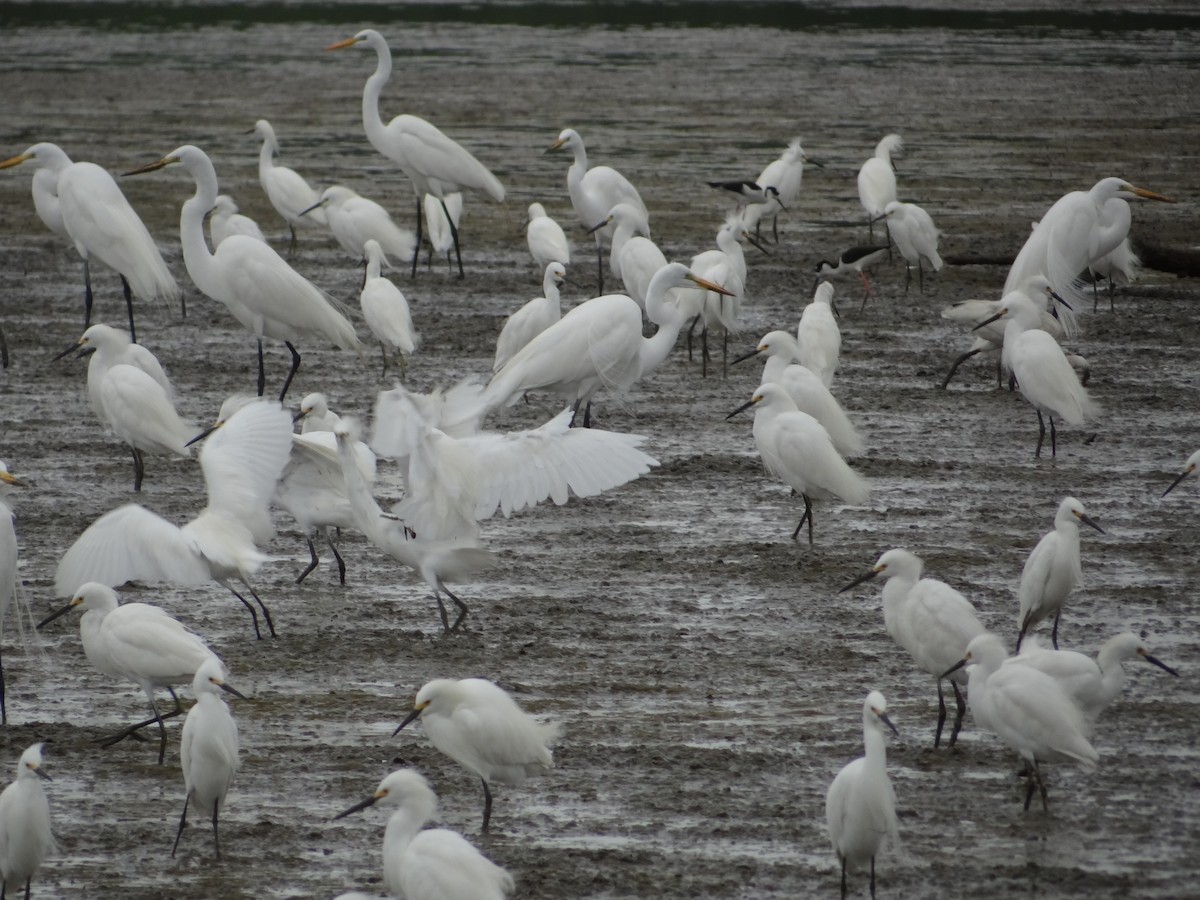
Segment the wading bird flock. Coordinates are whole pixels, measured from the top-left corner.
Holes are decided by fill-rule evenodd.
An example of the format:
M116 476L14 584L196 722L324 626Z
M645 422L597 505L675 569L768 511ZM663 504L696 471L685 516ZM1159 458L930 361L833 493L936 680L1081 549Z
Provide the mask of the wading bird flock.
M181 166L195 184L180 212L183 263L197 290L223 305L257 340L257 397L230 397L203 433L176 413L174 387L134 331L133 299L178 298L180 291L144 225L107 172L42 142L0 164L0 169L33 163L33 198L40 218L84 257L86 331L63 354L91 351L86 390L99 420L132 452L135 493L147 477L145 455L198 456L208 505L181 526L140 505L120 505L93 522L63 554L54 577L55 592L70 601L37 627L79 608L82 650L100 676L144 690L152 717L113 733L110 744L157 726L159 764L168 758L167 720L184 712L174 686L191 684L195 700L180 733L185 802L171 853L179 851L189 807L212 823L215 855L220 856L218 822L240 764L238 727L221 691L245 701L234 708L249 716L254 705L226 682L226 666L200 636L155 605L121 601L115 589L132 582L221 583L274 638L277 624L253 584L274 533L271 504L289 512L307 539L310 561L297 582L318 567L317 536L334 553L343 585L354 578L335 536L351 528L428 585L446 638L461 630L471 608L450 586L477 578L498 562L482 542L482 522L551 500L559 505L619 488L657 467L641 436L591 428L593 402L611 402L661 367L685 330L737 337L739 308L752 299L753 266L741 249L768 217L776 244L780 213L795 214L806 155L797 139L755 179L708 182L735 203L712 248L673 263L654 242L648 208L631 180L607 165L590 166L580 131L566 127L546 149L573 153L564 193L598 250L596 296L564 313L559 295L573 257L566 232L539 203L529 204L526 236L543 294L515 308L497 337L493 371L423 395L399 385L378 395L372 427L335 415L323 394L306 396L294 417L283 405L302 358L296 344L365 353L348 311L298 271L297 228L327 227L350 258L365 265L360 297L363 320L381 349L384 375L392 360L402 373L421 346L405 296L384 272L410 263L415 278L425 216L431 252L450 253L462 278L463 192L501 202L507 189L471 152L426 120L410 115L380 117L393 64L385 38L367 29L325 49L373 49L377 65L362 94L362 124L369 142L409 178L416 194L416 234L396 224L383 206L341 185L315 190L295 171L275 163L281 146L268 120L256 122L261 187L290 230L289 253L281 256L220 188L218 170L204 149L186 143L128 175ZM1068 496L1014 584L1015 656L958 589L923 575L924 561L908 549L892 548L844 591L881 575L884 629L936 685L939 712L932 745L942 744L948 681L957 707L946 746L955 747L966 713L1021 757L1028 780L1025 807L1036 792L1049 803L1042 763L1065 760L1095 767L1101 757L1090 742L1096 719L1122 690L1124 661L1140 658L1174 675L1135 634L1118 634L1093 658L1058 647L1060 617L1082 574L1080 523L1105 534L1080 501ZM904 145L889 133L858 173L858 192L870 227L887 220L888 246L856 246L817 266L818 282L795 330L772 330L735 363L760 355L766 361L760 386L729 417L753 408L753 442L768 473L798 494L804 508L791 538L814 544L814 500L863 508L871 481L851 463L869 443L833 393L841 345L832 278L857 277L870 297L868 271L896 249L925 292L924 271L942 272L937 227L923 208L901 200L891 159ZM1076 331L1082 272L1110 273L1130 228L1129 199L1169 199L1115 177L1054 203L1030 234L998 298L946 313L973 326L973 353L999 352L1001 370L1038 413L1040 456L1048 417L1052 456L1057 450L1056 420L1078 426L1101 415L1059 341ZM564 729L529 716L496 683L474 677L430 680L395 733L419 719L434 746L480 779L484 794L482 832L490 830L494 785L515 785L554 766L551 748ZM393 809L384 838L384 882L393 894L409 898L502 898L515 879L453 830L423 827L436 813L436 795L424 776L406 768L386 775L373 795L336 818L376 805ZM836 773L826 795L827 824L846 897L848 871L867 866L874 897L876 856L900 829L886 763L886 729L896 733L883 693L871 691L862 706L865 754ZM6 889L27 885L54 848L39 743L21 755L17 780L0 795L0 872ZM536 429L504 433L485 430L487 417L537 391L554 395L568 407ZM17 606L15 518L4 497L22 483L0 463L0 606ZM119 272L130 331L91 322L93 257ZM283 341L293 360L277 399L267 399L263 340ZM374 492L382 480L403 486L403 499L386 509ZM609 269L625 293L604 293L606 239ZM1040 645L1032 632L1050 618L1052 650ZM161 714L154 694L166 689L175 707ZM1198 451L1163 496L1197 468Z

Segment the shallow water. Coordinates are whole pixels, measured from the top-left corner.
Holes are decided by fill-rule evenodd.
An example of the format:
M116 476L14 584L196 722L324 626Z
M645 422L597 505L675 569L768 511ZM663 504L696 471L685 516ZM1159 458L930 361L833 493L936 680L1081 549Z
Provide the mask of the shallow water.
M662 467L618 492L489 523L484 533L501 566L460 592L473 610L465 633L445 640L424 586L352 535L345 535L346 589L325 564L299 588L292 583L307 553L285 516L258 586L280 627L277 641L253 642L242 608L219 589L136 588L127 597L161 604L207 638L251 701L235 703L244 749L217 860L198 822L169 859L182 791L174 724L167 766L154 766L154 747L129 743L101 751L91 742L143 713L139 690L105 683L86 663L71 619L48 628L43 659L5 639L9 725L0 732L0 762L35 740L52 737L50 801L62 850L39 874L37 897L312 897L357 888L379 893L382 812L330 822L401 760L426 771L442 799L442 823L476 837L481 801L475 780L434 751L417 729L390 737L417 688L431 677L484 675L516 687L526 708L566 723L553 774L497 793L492 834L477 843L516 876L519 897L790 897L837 893L836 866L823 829L823 792L839 766L861 751L860 704L867 689L884 690L903 737L888 748L904 847L879 860L880 896L1121 896L1180 897L1196 879L1197 653L1196 484L1157 499L1200 438L1194 395L1197 284L1153 271L1085 321L1075 348L1092 362L1091 390L1106 411L1095 429L1062 428L1057 461L1033 459L1036 418L1020 398L996 389L989 362L968 362L947 392L936 385L970 339L937 315L951 301L999 293L1004 267L960 264L905 295L899 264L876 273L877 297L859 315L857 286L843 284L843 365L834 389L868 439L869 505L817 504L815 548L789 541L799 505L756 461L748 418L723 420L757 386L757 366L703 379L681 348L646 385L597 407L602 426L645 434ZM1187 5L1161 4L1141 15L1082 4L1062 14L1043 4L983 16L932 3L913 8L682 5L674 18L628 3L599 27L600 6L131 7L119 4L29 4L0 9L8 156L41 139L121 172L191 141L211 152L223 185L283 248L285 232L256 184L254 119L272 119L288 163L318 182L345 182L410 217L411 188L362 136L358 95L374 61L365 53L321 54L320 48L368 24L384 25L398 62L382 111L421 113L468 146L510 187L504 206L468 199L463 282L438 263L402 285L425 343L408 370L420 390L488 369L500 321L541 284L525 251L520 219L533 199L574 230L561 157L540 154L564 125L580 129L593 162L616 165L643 189L659 244L675 259L708 248L726 205L702 180L753 175L797 135L826 168L806 170L804 192L769 257L752 256L740 353L767 329L795 327L817 260L866 239L853 174L884 132L902 132L901 193L935 215L948 259L1009 257L1056 196L1116 173L1185 202L1136 206L1134 236L1161 247L1193 246L1198 20ZM968 725L955 752L931 750L935 690L883 633L877 585L836 593L891 546L907 546L975 602L986 625L1012 636L1020 565L1066 493L1081 497L1109 534L1083 536L1085 581L1063 617L1063 645L1092 652L1116 630L1137 629L1182 678L1131 663L1129 688L1100 725L1100 769L1050 768L1051 811L1023 813L1011 755ZM31 485L16 496L26 593L38 615L52 607L53 569L62 550L99 514L131 499L127 453L93 423L81 364L48 361L79 329L79 261L35 220L23 167L0 176L3 324L14 362L0 378L5 410L0 456ZM190 291L188 315L142 302L138 333L168 365L187 417L207 421L227 394L253 385L253 343L222 308ZM378 383L375 361L310 346L290 398L323 389L341 412L367 415ZM175 171L121 182L182 279L177 212L191 185ZM204 503L195 463L154 458L140 502L181 523ZM308 232L294 265L336 296L352 302L359 275L329 239ZM123 324L116 278L96 266L97 320ZM531 427L558 410L544 397L499 416L495 427ZM590 297L596 262L581 239L566 298ZM287 354L269 349L269 383L279 384Z

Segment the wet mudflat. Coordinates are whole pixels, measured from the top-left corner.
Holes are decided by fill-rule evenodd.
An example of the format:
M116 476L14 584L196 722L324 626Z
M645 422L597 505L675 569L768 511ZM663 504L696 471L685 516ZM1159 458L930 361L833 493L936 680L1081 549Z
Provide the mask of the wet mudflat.
M1095 427L1060 429L1058 460L1033 458L1037 418L1019 396L996 388L990 360L967 363L946 392L937 384L971 339L938 316L954 300L997 296L1006 270L997 264L955 265L906 295L899 263L878 271L876 296L860 314L855 284L840 286L844 359L834 389L870 445L856 465L874 484L866 507L817 504L815 548L789 541L801 504L760 469L747 418L723 421L757 386L757 363L703 376L681 346L650 381L597 407L601 426L643 434L662 465L646 478L602 497L488 523L484 537L501 565L460 592L473 610L463 633L444 639L427 589L352 533L344 536L348 586L326 565L295 586L308 552L284 514L257 588L274 612L280 637L256 643L243 609L218 587L136 586L126 598L160 604L208 639L250 701L235 703L244 761L223 819L223 859L197 821L169 858L182 797L175 723L166 766L156 766L153 745L93 743L144 712L140 690L107 682L85 662L73 619L48 628L41 653L21 649L7 622L4 646L10 724L0 731L0 760L7 767L31 741L50 738L51 808L62 849L41 871L36 897L318 897L355 887L379 894L383 812L330 822L401 760L424 770L441 797L441 817L515 875L520 897L792 897L836 894L837 878L823 823L824 790L839 767L861 751L860 702L871 687L885 692L903 737L888 747L904 847L879 861L880 896L1178 897L1197 880L1197 607L1195 483L1158 498L1200 440L1196 398L1197 283L1153 270L1091 314L1073 348L1092 363L1091 391L1105 411ZM520 223L531 200L574 229L562 157L539 155L563 126L581 131L594 164L615 164L643 190L659 246L679 260L709 247L726 205L702 180L752 176L796 135L819 160L769 256L751 255L740 353L771 328L794 329L818 260L866 239L853 175L884 132L902 132L901 194L934 214L948 259L997 259L1014 254L1034 221L1058 195L1114 173L1185 202L1134 208L1134 237L1168 248L1194 245L1196 29L1092 27L727 28L543 28L444 21L383 27L398 64L382 113L420 113L471 148L511 190L503 207L467 198L463 282L438 261L413 280L398 275L424 342L406 382L421 390L487 371L502 318L538 291ZM364 140L358 110L369 53L320 54L320 48L371 23L290 23L137 29L20 25L0 30L7 109L4 157L45 139L117 173L193 142L212 154L223 187L284 248L285 229L257 187L254 119L272 119L288 163L319 183L344 182L409 218L413 201L405 179ZM1085 582L1062 619L1063 646L1091 652L1116 631L1135 629L1182 678L1130 663L1130 684L1098 731L1099 770L1050 767L1051 812L1021 812L1015 757L968 725L955 751L931 750L936 691L884 634L877 585L836 593L893 545L924 556L928 572L965 592L990 628L1014 636L1019 569L1065 494L1079 496L1109 533L1083 535ZM204 506L203 481L195 461L151 459L142 496L133 497L127 453L93 421L81 363L49 361L80 330L80 263L34 217L25 169L0 178L3 324L14 361L0 379L4 410L0 457L30 484L16 497L26 594L38 616L54 607L53 566L74 537L106 510L135 500L180 523ZM491 835L479 839L479 785L414 731L390 737L419 686L432 677L486 675L511 687L528 710L566 723L553 774L498 793ZM142 302L138 334L169 368L186 417L205 423L228 394L254 388L253 341L228 314L189 285L178 246L178 208L193 188L182 172L122 181L188 293L188 314ZM380 382L375 360L304 345L305 360L289 399L321 389L342 413L367 416ZM354 302L359 274L330 238L308 232L293 264L336 297ZM595 257L581 238L565 296L575 303L593 294ZM117 279L96 265L97 321L124 324ZM558 410L548 396L493 418L496 429L533 427ZM281 382L287 353L268 347L268 379Z

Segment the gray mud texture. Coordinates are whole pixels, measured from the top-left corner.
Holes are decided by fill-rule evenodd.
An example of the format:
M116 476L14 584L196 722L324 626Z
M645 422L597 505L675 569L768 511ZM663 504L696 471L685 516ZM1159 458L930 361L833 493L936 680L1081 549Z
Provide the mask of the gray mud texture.
M598 426L642 435L661 465L641 480L601 496L484 523L499 568L458 590L472 610L461 633L445 638L424 583L352 533L343 534L347 586L326 561L298 587L307 552L299 529L283 514L256 587L273 611L279 638L255 641L245 610L218 586L131 585L123 599L158 604L206 638L249 700L235 702L243 764L223 815L221 859L198 818L170 857L183 794L175 720L164 766L151 742L100 748L96 740L146 714L137 686L107 681L85 661L75 616L22 643L10 618L3 639L8 715L0 740L5 781L25 745L48 739L49 795L59 849L34 880L34 897L207 898L330 897L350 888L380 895L384 809L331 821L401 763L419 767L440 794L440 824L459 831L515 876L518 898L837 897L839 876L824 824L824 791L840 767L861 752L861 702L871 688L885 693L901 736L888 742L903 845L878 859L879 897L1179 897L1196 894L1200 864L1197 521L1200 486L1194 479L1159 497L1200 441L1196 394L1197 281L1153 269L1082 315L1083 332L1070 348L1089 359L1099 422L1058 430L1058 458L1035 458L1036 414L1020 395L997 387L992 360L968 361L946 391L939 382L972 337L939 315L955 300L999 297L1007 267L1035 220L1058 196L1114 174L1182 201L1134 204L1134 238L1166 250L1194 249L1200 27L1188 12L1109 19L1083 3L1074 19L926 15L876 26L868 13L818 27L541 27L451 19L402 22L188 20L126 29L115 11L100 22L13 19L0 30L4 158L44 139L118 174L191 142L211 153L223 186L285 252L286 231L257 184L255 119L269 117L282 140L282 160L320 184L342 182L384 203L408 225L414 199L405 177L364 139L359 93L375 62L370 52L321 53L323 46L377 23L396 53L382 114L419 113L470 148L510 189L503 206L469 196L463 227L464 281L441 261L396 275L423 339L405 383L422 391L488 371L502 319L540 289L521 224L529 201L539 200L572 234L576 256L563 297L572 305L595 294L595 256L566 198L566 158L541 153L564 126L581 131L592 163L617 166L643 191L658 244L674 260L708 249L729 204L703 181L753 176L797 135L817 160L767 256L750 251L747 299L731 356L774 328L794 330L819 260L867 239L854 174L884 133L901 132L900 193L933 213L950 266L906 293L900 261L875 272L876 297L861 310L857 283L841 284L842 365L833 388L870 447L853 465L873 483L867 505L816 504L815 546L789 540L802 505L760 467L747 416L724 420L759 384L757 362L720 370L720 345L706 378L681 342L663 368L625 397L598 397ZM932 749L936 688L884 632L878 583L838 593L890 547L908 547L975 604L985 625L1013 640L1021 566L1065 495L1080 497L1107 533L1082 535L1084 581L1062 617L1062 646L1091 653L1119 630L1137 630L1180 678L1139 663L1095 735L1100 767L1046 766L1051 807L1024 812L1015 754L968 722L956 749ZM34 217L28 165L0 173L1 319L12 361L1 377L0 457L27 485L16 492L23 592L38 619L53 609L56 561L86 525L117 505L136 501L181 524L206 502L197 462L151 456L141 496L132 495L128 451L98 425L85 396L85 363L51 357L81 333L80 259ZM207 423L228 394L254 390L254 339L186 277L177 216L193 185L179 167L120 182L187 290L188 311L139 301L139 337L169 368L186 418ZM479 782L433 748L417 725L391 736L427 679L484 675L509 687L528 711L566 726L551 774L497 792L492 833L482 836ZM288 404L322 390L340 413L367 417L381 382L373 346L364 360L309 341ZM326 234L303 232L294 267L356 310L359 271ZM496 430L535 427L560 409L541 394L488 420ZM116 275L95 264L96 321L125 325ZM288 355L267 344L269 390L279 390ZM851 873L851 895L866 896L866 873Z

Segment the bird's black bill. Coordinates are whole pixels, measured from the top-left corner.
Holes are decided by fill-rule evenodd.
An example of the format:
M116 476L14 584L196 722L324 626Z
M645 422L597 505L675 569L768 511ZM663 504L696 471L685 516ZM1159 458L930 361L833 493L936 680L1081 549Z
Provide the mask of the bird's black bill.
M122 173L122 177L148 173L162 169L171 162L168 158L164 158L157 161L126 172Z
M409 724L420 716L424 708L417 708L412 711L398 726L393 733L394 737Z
M1165 671L1174 676L1179 677L1179 674L1177 670L1169 666L1147 653L1143 653L1142 656L1145 661Z
M839 594L848 591L857 586L876 577L879 573L874 568L863 575L859 577L839 590Z
M751 235L744 234L746 241L766 255L770 255L769 251Z
M234 696L244 700L249 699L235 688L226 683L221 683L219 686L222 690Z
M898 731L888 716L884 713L880 713L878 716L879 720L885 724L892 732L896 737L900 736Z
M61 360L72 353L81 349L80 342L76 341L57 354L53 358L54 361Z
M213 425L203 431L185 443L185 446L190 446L208 437L219 426Z
M48 616L37 624L35 628L40 629L49 623L68 613L74 609L74 603L71 602Z
M1073 307L1059 294L1055 291L1049 288L1048 292L1050 296L1056 303L1061 305L1067 309L1073 311Z
M607 219L597 225L587 229L586 234L590 235L603 228L610 223Z
M39 766L39 767L33 769L34 773L40 778L47 781L54 781L51 777L44 769Z
M1077 518L1082 522L1097 530L1099 533L1104 534L1104 530L1092 519L1087 514L1082 514Z
M1004 317L1006 311L1001 311L977 324L972 328L972 332L978 330Z
M1168 494L1184 480L1191 473L1191 469L1185 471L1178 476L1174 480L1163 493L1161 497L1165 497Z
M320 201L303 210L299 215L303 216L312 211L322 206L322 202Z
M758 348L755 349L738 357L730 362L735 365L739 363L757 356L760 352Z
M725 418L726 421L730 419L754 405L754 400L752 399L728 414Z
M938 676L938 680L944 679L952 674L968 665L969 661L968 659L964 658L954 665Z
M334 820L341 819L349 815L369 807L375 804L378 798L373 795L347 809L335 816Z

